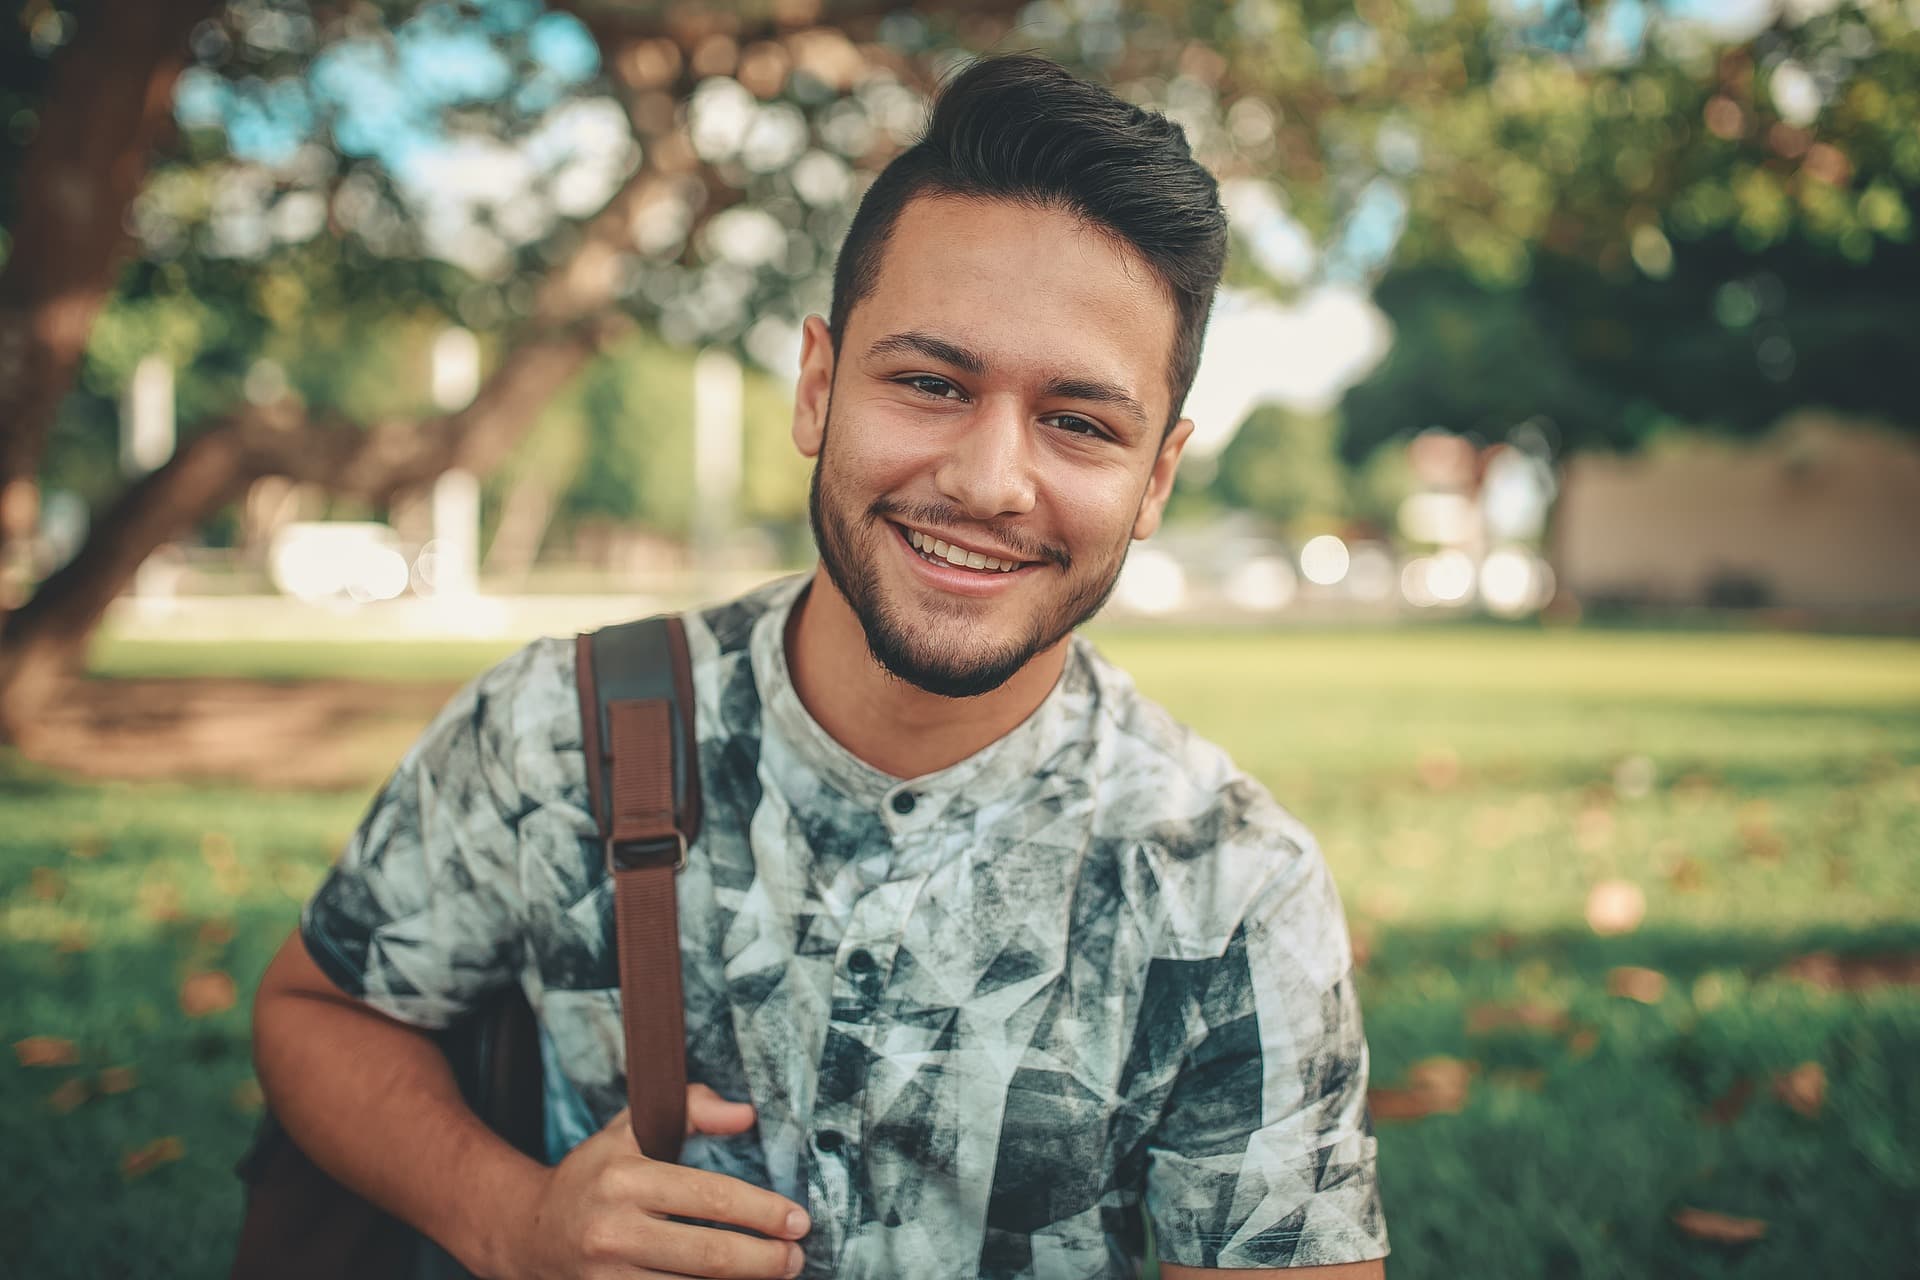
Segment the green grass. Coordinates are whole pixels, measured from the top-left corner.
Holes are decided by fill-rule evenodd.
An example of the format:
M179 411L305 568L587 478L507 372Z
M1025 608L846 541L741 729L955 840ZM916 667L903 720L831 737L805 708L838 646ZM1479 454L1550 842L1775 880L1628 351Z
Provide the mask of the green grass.
M1832 992L1787 977L1782 967L1809 951L1920 953L1920 644L1887 639L1463 628L1368 633L1104 631L1100 642L1146 689L1258 775L1319 834L1368 957L1362 987L1377 1086L1399 1086L1416 1063L1442 1055L1471 1065L1463 1109L1379 1126L1394 1277L1910 1275L1920 1238L1920 988ZM236 788L72 784L18 764L0 767L0 1037L63 1036L76 1044L76 1065L28 1069L0 1059L0 1141L9 1157L0 1213L8 1266L35 1277L223 1275L240 1199L229 1170L253 1122L245 1004L253 983L357 817L366 795L261 795ZM461 677L503 650L493 647L109 646L95 664L111 673ZM1584 918L1590 889L1608 879L1641 888L1646 918L1634 932L1600 937ZM1767 1221L1766 1237L1743 1247L1692 1240L1670 1222L1683 1205ZM189 1019L177 991L193 971L231 973L241 996L233 1010ZM1804 1062L1820 1064L1828 1087L1817 1115L1802 1115L1775 1098L1769 1081ZM136 1087L57 1112L49 1095L119 1064L136 1068ZM1628 964L1660 971L1666 988L1651 1004L1608 995L1608 971ZM182 1158L131 1180L119 1168L126 1153L170 1134L183 1142ZM1725 1124L1708 1114L1745 1080L1751 1097Z

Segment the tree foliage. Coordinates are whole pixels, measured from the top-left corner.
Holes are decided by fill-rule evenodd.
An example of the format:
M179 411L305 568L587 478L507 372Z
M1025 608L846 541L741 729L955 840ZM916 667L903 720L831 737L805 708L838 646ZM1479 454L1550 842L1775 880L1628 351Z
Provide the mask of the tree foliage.
M1913 348L1913 195L1920 182L1920 35L1892 0L1790 5L1743 30L1714 29L1700 5L1554 0L1151 0L1124 6L1050 0L922 7L895 0L762 0L708 7L623 0L31 0L1 33L0 332L60 332L64 355L0 372L0 399L30 406L0 433L0 574L19 531L18 484L53 481L88 494L99 514L88 550L9 615L0 636L0 702L34 644L66 661L140 558L273 473L319 484L374 508L416 492L446 465L512 469L549 405L573 428L626 442L666 416L599 370L564 405L555 398L637 330L682 346L721 343L781 365L803 315L826 309L827 270L862 184L915 133L937 78L976 52L1032 46L1175 118L1222 182L1237 231L1230 282L1287 294L1331 283L1371 283L1400 333L1392 358L1342 406L1348 456L1433 423L1490 433L1544 413L1571 447L1631 445L1668 416L1752 430L1796 402L1896 411ZM139 357L158 350L178 364L183 444L173 464L128 488L113 471L113 402ZM425 394L425 348L454 322L481 334L488 370L472 406L440 409ZM658 499L644 458L558 489L610 514ZM95 239L79 246L49 204L62 163L95 191ZM1271 474L1293 444L1262 418L1236 452L1235 480ZM142 88L105 99L68 74L87 59L124 68L97 83ZM36 269L56 240L88 260L66 284ZM125 39L166 19L184 38ZM64 154L116 130L101 157ZM790 511L790 498L763 492L749 502ZM129 235L136 259L114 276Z

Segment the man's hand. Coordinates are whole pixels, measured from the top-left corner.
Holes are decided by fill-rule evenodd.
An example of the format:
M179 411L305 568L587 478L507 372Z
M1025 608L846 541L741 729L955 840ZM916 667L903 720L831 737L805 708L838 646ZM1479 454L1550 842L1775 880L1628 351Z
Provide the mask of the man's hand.
M513 1280L586 1280L613 1276L792 1277L802 1268L802 1252L794 1242L811 1228L806 1213L789 1200L735 1178L648 1159L638 1149L625 1108L603 1128L570 1151L548 1174L516 1243L511 1273ZM703 1084L688 1087L688 1133L723 1135L745 1132L755 1122L752 1104L727 1102ZM672 1215L748 1228L770 1239L667 1220Z

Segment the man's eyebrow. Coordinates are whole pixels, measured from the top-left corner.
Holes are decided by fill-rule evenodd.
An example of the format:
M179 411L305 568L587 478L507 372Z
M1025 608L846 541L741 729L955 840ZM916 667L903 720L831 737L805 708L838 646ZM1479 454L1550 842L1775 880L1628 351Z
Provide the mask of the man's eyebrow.
M868 348L868 358L889 355L914 354L937 360L976 376L984 374L987 362L979 353L951 341L919 331L901 331L879 339ZM1042 387L1042 395L1113 405L1144 427L1148 420L1146 410L1136 398L1118 386L1092 378L1055 375Z
M1134 419L1143 428L1148 420L1145 409L1137 399L1121 388L1098 380L1069 377L1054 377L1043 387L1043 395L1112 405Z
M868 348L868 357L905 354L917 354L948 364L976 376L982 375L987 367L984 358L972 350L936 336L917 331L901 331L879 339Z

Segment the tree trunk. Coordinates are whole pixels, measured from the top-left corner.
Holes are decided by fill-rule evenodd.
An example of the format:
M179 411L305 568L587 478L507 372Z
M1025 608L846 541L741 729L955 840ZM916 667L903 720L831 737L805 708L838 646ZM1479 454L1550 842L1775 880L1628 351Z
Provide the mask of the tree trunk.
M15 561L10 548L33 533L35 479L46 439L59 404L72 384L94 318L108 297L131 239L127 214L147 175L149 155L171 118L172 90L186 58L188 33L214 6L212 0L123 0L80 7L78 34L58 58L20 176L21 201L5 266L0 268L0 567ZM0 613L10 603L0 582Z
M482 473L494 466L538 417L541 408L572 379L599 348L597 329L585 328L514 346L466 410L423 422L392 421L365 430L347 423L311 421L278 409L252 410L219 422L189 441L164 465L136 482L95 522L82 549L0 625L0 740L31 747L36 714L83 665L88 637L149 555L166 542L183 535L241 496L254 481L270 474L324 485L330 492L381 505L458 465Z

